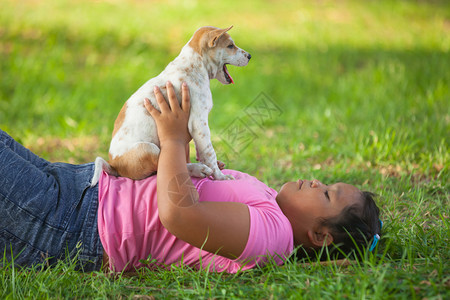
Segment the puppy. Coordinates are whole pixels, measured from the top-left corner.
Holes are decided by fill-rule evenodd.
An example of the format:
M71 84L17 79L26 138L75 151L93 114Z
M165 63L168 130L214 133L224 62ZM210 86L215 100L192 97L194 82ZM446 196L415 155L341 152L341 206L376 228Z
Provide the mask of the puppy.
M194 141L198 160L202 163L188 164L188 170L191 176L201 177L210 176L217 180L233 179L231 175L224 175L218 167L216 154L212 145L208 123L208 115L213 105L209 81L215 78L223 84L235 83L227 70L227 65L243 66L247 65L251 57L249 53L237 47L228 33L232 27L222 29L207 26L199 28L174 60L156 77L149 80L132 95L123 106L115 122L109 152L109 163L100 157L96 158L94 175L91 182L92 187L97 183L102 170L113 175L127 177L138 180L149 176L156 172L160 150L160 146L155 122L144 107L144 98L149 98L153 106L159 109L153 91L154 87L158 86L166 97L167 95L165 85L167 81L171 82L179 99L181 99L180 92L181 82L187 82L190 92L191 106L188 127L190 133Z

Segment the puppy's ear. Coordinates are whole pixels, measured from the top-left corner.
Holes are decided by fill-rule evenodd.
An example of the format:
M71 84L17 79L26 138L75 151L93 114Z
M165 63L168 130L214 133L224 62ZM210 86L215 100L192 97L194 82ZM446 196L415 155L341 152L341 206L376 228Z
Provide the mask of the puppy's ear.
M209 36L209 39L208 46L211 47L211 48L216 46L217 44L217 42L223 34L230 30L233 26L233 25L229 27L224 29L217 29L211 32Z

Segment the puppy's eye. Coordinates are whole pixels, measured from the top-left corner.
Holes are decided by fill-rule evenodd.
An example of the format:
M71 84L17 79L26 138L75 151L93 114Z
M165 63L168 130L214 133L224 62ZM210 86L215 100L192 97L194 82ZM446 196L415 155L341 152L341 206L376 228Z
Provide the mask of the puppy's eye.
M232 49L234 48L234 44L231 44L227 46L227 48Z

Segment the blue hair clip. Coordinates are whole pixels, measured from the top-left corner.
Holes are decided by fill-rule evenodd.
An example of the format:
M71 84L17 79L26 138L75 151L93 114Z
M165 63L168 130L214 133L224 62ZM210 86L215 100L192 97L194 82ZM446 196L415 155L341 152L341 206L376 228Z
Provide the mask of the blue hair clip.
M379 240L380 240L380 236L379 234L375 234L373 240L373 241L369 249L369 251L373 251L373 250L376 246ZM379 219L380 225L380 232L382 227L383 226L383 222L380 220Z

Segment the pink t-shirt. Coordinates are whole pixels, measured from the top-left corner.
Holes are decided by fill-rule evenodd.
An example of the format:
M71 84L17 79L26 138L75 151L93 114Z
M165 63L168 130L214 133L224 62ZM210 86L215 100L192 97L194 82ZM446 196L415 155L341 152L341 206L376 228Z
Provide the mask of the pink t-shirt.
M222 181L215 181L208 178L191 178L199 194L199 201L232 202L240 202L248 205L250 216L250 228L248 241L242 254L236 259L229 259L197 248L179 239L166 230L160 221L158 214L156 191L156 175L137 182L123 177L114 177L103 172L99 182L99 195L98 228L102 244L109 257L111 269L115 271L130 270L134 268L176 265L184 264L192 267L208 269L212 271L234 273L240 270L250 269L258 264L262 265L271 258L278 264L282 264L284 259L293 251L293 234L291 225L276 203L275 199L277 192L248 174L230 170L224 170L223 172L234 176L236 180ZM150 265L141 260L153 261Z

